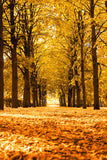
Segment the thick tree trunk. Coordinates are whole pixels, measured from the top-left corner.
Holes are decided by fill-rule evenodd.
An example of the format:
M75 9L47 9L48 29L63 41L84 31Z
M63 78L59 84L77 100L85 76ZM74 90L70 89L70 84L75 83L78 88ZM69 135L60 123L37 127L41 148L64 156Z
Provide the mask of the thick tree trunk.
M28 24L29 22L28 17L29 13L27 11L27 7L25 3L23 12L22 14L23 24L22 26L24 38L24 52L26 59L29 59L31 55L34 56L31 54L35 54L33 52L32 33L32 26L29 26ZM30 79L29 70L26 66L24 76L25 85L24 86L24 94L23 107L29 107L30 105ZM35 107L35 105L36 97L34 97L36 94L36 89L34 86L33 90L34 96L33 94L34 99L33 102ZM32 4L30 6L30 11L32 12ZM32 17L32 13L31 13L30 14L31 19Z
M38 106L38 92L37 88L38 90L37 85L37 75L35 75L35 67L34 62L32 65L34 69L34 73L33 71L31 75L31 80L32 92L33 106L34 107Z
M18 106L18 84L17 69L17 58L16 47L14 47L11 52L12 52L12 108L17 108Z
M24 92L23 103L23 107L30 107L30 90L29 77L29 73L28 69L25 68L24 79Z
M77 93L76 91L77 94L77 107L80 107L80 89L77 79L75 82L76 88ZM75 66L75 75L78 75L77 68L77 66Z
M96 47L95 42L96 44L96 33L95 29L94 20L93 20L91 28L92 32L92 54L93 68L93 79L94 93L94 109L100 109L99 104L99 88L98 73L98 67L97 60L97 56L96 49L97 51ZM94 18L94 11L95 7L94 4L94 0L90 0L90 14L91 18Z
M15 19L14 14L15 0L11 0L10 3L10 18L11 34L11 41L12 45L13 45L11 50L12 60L12 108L17 108L18 106L18 83L17 68L17 55L16 51L17 45L17 39L15 37Z
M60 102L60 106L64 106L63 101L63 97L64 96L60 95L59 102Z
M2 20L3 16L3 4L2 0L0 0L0 110L3 110L4 108L4 99L3 101L4 97L4 88L3 73L3 18Z
M64 106L66 106L66 102L65 93L63 93L63 98Z
M61 96L60 94L60 106L66 106L66 103L65 94L64 92Z
M77 107L80 107L80 88L78 84L78 81L75 82L76 86L76 89L77 93L76 91L77 95Z
M38 96L37 87L35 87L37 88L33 87L33 97L32 95L33 99L33 107L39 106L38 105Z
M36 99L36 95L35 88L33 86L32 93L33 103L33 107L36 107L36 103L35 105Z
M71 107L72 105L71 101L72 97L72 88L69 87L68 90L68 107Z
M42 97L41 94L41 85L39 84L38 88L39 86L39 106L41 106Z
M75 107L75 85L73 88L73 107Z

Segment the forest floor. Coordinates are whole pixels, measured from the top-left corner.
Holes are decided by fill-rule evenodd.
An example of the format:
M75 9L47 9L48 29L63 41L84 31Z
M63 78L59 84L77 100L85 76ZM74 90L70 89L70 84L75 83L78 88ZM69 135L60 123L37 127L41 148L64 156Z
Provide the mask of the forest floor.
M6 108L2 111L0 111L0 160L107 160L107 107L103 108L103 107L99 110L95 110L91 107L87 109L78 108L58 107L47 107L27 108L23 108L19 107L18 109Z

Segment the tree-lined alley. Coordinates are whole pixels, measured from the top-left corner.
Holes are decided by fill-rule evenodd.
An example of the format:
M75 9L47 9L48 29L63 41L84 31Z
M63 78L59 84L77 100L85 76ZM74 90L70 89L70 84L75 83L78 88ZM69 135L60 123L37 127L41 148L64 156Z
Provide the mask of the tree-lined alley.
M86 108L88 106L94 105L94 109L99 109L101 105L106 106L107 94L106 86L107 68L106 62L107 58L107 26L107 14L106 10L107 6L106 1L96 0L81 1L45 1L41 2L37 1L29 1L5 0L0 0L0 91L0 109L4 109L4 103L13 107L11 108L16 108L20 106L26 107L33 106L46 106L47 97L47 93L53 94L54 93L59 95L60 106L74 106Z

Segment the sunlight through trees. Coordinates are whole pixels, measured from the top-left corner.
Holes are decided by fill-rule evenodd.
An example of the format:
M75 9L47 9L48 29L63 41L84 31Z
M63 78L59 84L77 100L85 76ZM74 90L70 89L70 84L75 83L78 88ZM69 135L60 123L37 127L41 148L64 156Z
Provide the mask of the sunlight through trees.
M106 1L96 0L80 1L72 0L74 1L57 1L51 0L41 2L32 0L26 1L8 0L6 1L0 0L0 92L0 109L3 110L4 104L8 107L9 106L16 108L21 106L25 107L47 106L47 94L48 92L57 94L61 106L80 107L86 108L89 106L94 106L94 109L100 109L100 106L107 106L107 86L106 82L107 74L107 66L106 64L107 58L107 6Z

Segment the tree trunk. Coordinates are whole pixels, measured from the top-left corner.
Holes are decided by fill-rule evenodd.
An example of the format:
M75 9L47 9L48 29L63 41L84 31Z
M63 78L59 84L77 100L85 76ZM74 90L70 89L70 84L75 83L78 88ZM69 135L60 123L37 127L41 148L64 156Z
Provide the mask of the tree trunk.
M35 100L36 102L36 95L35 88L33 86L32 93L33 103L33 107L36 107Z
M94 109L100 109L99 104L99 88L98 73L98 68L97 59L97 55L96 51L97 49L95 44L96 42L96 33L95 29L94 20L93 20L91 28L92 32L92 54L93 68L93 79L94 93ZM94 0L90 0L90 14L91 18L94 18L94 10L95 8L94 4Z
M80 88L77 80L75 80L76 89L77 93L76 91L77 95L77 107L80 107ZM77 66L75 66L75 67L75 75L77 75L78 77Z
M33 107L39 106L38 105L38 97L37 84L37 74L35 74L35 64L33 63L32 62L32 66L34 70L31 75L31 79L32 93L33 103Z
M18 106L18 84L17 69L17 55L16 51L17 45L17 39L15 37L15 19L14 14L15 0L11 0L10 3L10 18L11 34L11 41L12 45L13 45L11 49L12 61L12 108L17 108Z
M30 90L29 77L29 73L28 69L25 68L24 79L24 92L23 103L23 107L30 107Z
M46 88L46 83L45 81L42 87L42 106L46 106L46 97L47 93Z
M81 76L82 90L83 104L83 108L86 109L86 95L85 86L84 73L84 62L83 49L83 40L81 40Z
M38 89L37 89L37 79L35 80L35 93L37 94L35 95L35 102L37 107L38 106ZM37 78L37 77L36 77Z
M18 81L17 74L17 57L16 52L16 48L17 47L13 48L11 52L12 52L12 108L17 108L18 106L18 83L17 79Z
M63 93L63 102L64 102L63 106L67 106L66 105L65 93Z
M23 36L24 40L24 52L26 59L29 59L31 55L31 54L35 54L32 52L33 47L32 49L33 46L31 46L32 42L32 26L29 27L28 15L27 8L26 4L24 4L24 8L23 12L25 13L22 13L23 24L22 26L23 32L24 38ZM24 94L23 107L29 107L30 105L30 79L29 70L26 66L24 76L25 83L24 88ZM30 10L31 12L32 5L30 5ZM30 12L30 17L32 17L31 13ZM34 100L35 102L35 97ZM34 105L36 105L35 103ZM34 94L35 96L35 93Z
M2 20L3 16L3 4L2 0L0 0L0 110L3 110L4 108L4 99L3 101L4 97L4 88L3 73L3 18Z
M41 85L39 83L39 106L41 106L42 97L41 96Z
M77 107L80 107L80 88L77 84Z
M84 47L84 26L82 18L82 13L80 10L78 13L79 23L78 24L78 28L81 44L81 77L82 91L83 106L84 109L86 109L86 95L85 86L84 71L84 49L83 51Z
M72 106L71 102L72 96L72 87L69 83L68 90L68 107L71 107ZM68 78L70 84L72 77L73 79L73 68L72 70L73 63L73 59L72 57L71 64L71 68L69 69Z
M76 86L76 89L77 93L76 91L77 95L77 107L80 107L80 88L78 84L78 81L75 82Z
M72 96L72 88L69 87L68 90L68 107L71 107L72 106L71 102Z
M73 88L73 107L75 107L75 85Z
M61 94L59 99L60 103L60 106L63 106L63 96Z

